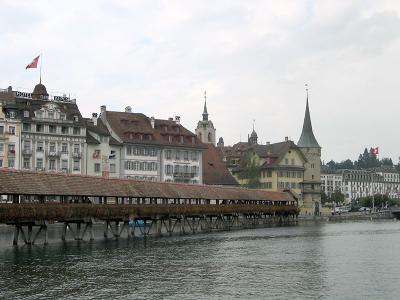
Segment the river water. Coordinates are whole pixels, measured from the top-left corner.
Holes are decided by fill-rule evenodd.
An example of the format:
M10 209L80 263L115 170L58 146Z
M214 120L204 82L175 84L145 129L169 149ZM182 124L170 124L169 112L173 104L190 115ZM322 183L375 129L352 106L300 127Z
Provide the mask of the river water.
M182 236L142 239L131 239L84 241L52 242L46 246L41 245L13 247L0 238L0 299L218 299L400 299L400 221L362 222L322 223L318 224L310 223L287 227L278 227Z

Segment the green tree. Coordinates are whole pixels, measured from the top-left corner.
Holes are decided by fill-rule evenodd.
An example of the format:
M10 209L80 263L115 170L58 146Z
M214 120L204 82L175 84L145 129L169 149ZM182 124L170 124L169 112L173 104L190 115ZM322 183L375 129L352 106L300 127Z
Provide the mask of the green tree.
M393 165L392 159L390 158L383 158L380 162L382 166L388 166L392 167Z
M331 160L332 161L329 161L326 165L331 169L336 169L336 165L335 161Z
M354 165L352 161L349 159L345 159L347 160L342 161L339 166L340 169L354 169Z
M344 203L345 198L344 194L337 190L333 193L332 194L330 199L337 204L341 204Z
M323 204L323 205L329 202L329 198L328 197L324 191L322 191L321 194L321 204Z
M247 186L250 188L258 188L261 186L260 177L261 169L258 163L258 161L257 157L253 152L249 151L244 155L244 156L241 163L241 170L238 175L239 179L246 180L247 180Z

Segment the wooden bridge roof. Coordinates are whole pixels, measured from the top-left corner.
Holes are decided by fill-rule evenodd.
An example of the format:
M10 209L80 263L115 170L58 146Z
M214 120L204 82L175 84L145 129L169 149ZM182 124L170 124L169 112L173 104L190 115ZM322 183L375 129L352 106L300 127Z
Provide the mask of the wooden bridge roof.
M39 195L78 196L98 196L121 197L141 197L164 198L198 199L223 200L258 200L281 201L296 201L289 192L274 192L263 190L249 189L236 187L218 186L196 185L140 181L129 179L93 177L94 176L70 175L59 173L50 173L12 170L8 169L0 169L0 194Z

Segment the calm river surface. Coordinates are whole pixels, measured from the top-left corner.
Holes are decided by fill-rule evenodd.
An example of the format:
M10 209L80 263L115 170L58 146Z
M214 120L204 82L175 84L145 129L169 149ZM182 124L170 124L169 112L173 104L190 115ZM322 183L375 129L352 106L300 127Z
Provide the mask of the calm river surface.
M126 240L103 240L63 243L55 241L46 246L42 245L11 247L9 239L0 239L0 299L194 299L400 299L400 221L380 221L376 222L359 222L312 224L217 233L167 238Z

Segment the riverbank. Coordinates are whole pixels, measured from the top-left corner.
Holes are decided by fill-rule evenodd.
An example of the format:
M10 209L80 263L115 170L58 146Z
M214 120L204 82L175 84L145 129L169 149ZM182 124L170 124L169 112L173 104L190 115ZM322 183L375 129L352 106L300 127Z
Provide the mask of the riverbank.
M299 215L298 218L299 221L318 221L322 222L337 221L347 221L368 220L389 219L393 219L395 218L391 212L392 211L386 210L388 211L383 211L371 213L359 212L353 212L337 214L333 215L329 214L322 214L321 216L303 215Z

